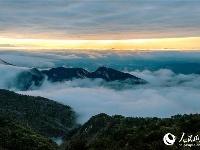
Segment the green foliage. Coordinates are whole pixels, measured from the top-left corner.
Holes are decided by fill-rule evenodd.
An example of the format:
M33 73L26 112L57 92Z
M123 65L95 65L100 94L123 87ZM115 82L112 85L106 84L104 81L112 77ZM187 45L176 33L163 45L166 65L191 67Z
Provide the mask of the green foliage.
M0 149L3 148L9 149L12 150L53 150L57 149L57 147L55 143L48 139L36 133L31 130L24 127L13 122L8 121L4 119L0 118Z
M84 140L79 139L77 140L73 140L70 142L70 146L66 148L68 149L66 150L87 150L88 148L86 144L86 141Z
M170 118L165 118L161 119L156 117L152 118L125 117L117 115L113 116L109 116L105 114L100 114L95 116L94 116L79 129L72 137L73 143L70 142L69 145L76 143L79 143L79 140L85 141L86 148L89 150L119 150L117 149L124 150L154 150L161 149L165 150L190 149L190 148L181 147L178 142L180 139L183 132L189 135L193 134L194 135L199 135L200 131L199 127L200 127L200 114L182 115L173 116ZM176 134L177 140L173 146L168 146L163 143L163 136L168 133Z
M39 97L28 96L17 94L16 93L5 90L0 90L0 117L3 118L17 122L21 124L22 124L28 128L30 128L34 131L47 137L54 137L61 136L65 135L68 131L68 129L76 125L76 117L74 111L68 106L63 105L54 101L49 100L45 98Z

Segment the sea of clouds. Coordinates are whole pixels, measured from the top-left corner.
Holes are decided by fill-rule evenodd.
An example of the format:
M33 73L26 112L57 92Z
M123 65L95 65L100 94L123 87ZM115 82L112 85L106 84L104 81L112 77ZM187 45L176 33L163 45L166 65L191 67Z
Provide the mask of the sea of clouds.
M0 88L14 91L21 94L45 97L58 102L71 106L79 115L78 120L81 123L86 122L90 117L100 113L106 113L110 115L118 114L119 115L139 117L169 117L178 114L200 113L199 105L200 107L200 75L196 74L176 74L169 69L160 69L155 71L145 70L139 70L125 71L131 74L141 78L149 82L148 84L142 85L133 85L119 90L101 85L101 79L92 80L88 79L77 79L60 83L52 83L46 80L42 86L28 91L21 91L12 86L13 83L19 73L30 68L27 67L9 66L5 65L0 65ZM52 66L57 66L52 61L48 61L52 63ZM46 63L42 64L46 66ZM43 62L44 58L42 58Z
M99 87L97 81L85 80L80 80L70 81L62 83L49 83L45 85L40 89L31 91L18 91L18 93L32 95L36 96L39 95L71 106L79 115L79 122L83 123L89 119L90 117L99 113L106 113L110 115L114 115L117 114L126 116L145 117L169 117L172 115L190 113L200 113L199 107L200 103L200 85L198 84L200 80L200 76L192 74L190 75L174 75L174 80L172 76L173 73L169 70L159 70L155 72L151 72L147 70L146 71L140 72L134 74L139 77L144 77L150 84L139 86L133 86L133 88L122 90L116 90L105 87Z
M19 72L26 70L27 68L14 67L8 66L0 66L1 77L0 84L0 88L2 88L15 91L15 92L28 95L39 96L45 97L62 103L71 106L79 115L79 122L83 123L89 119L90 117L99 113L106 113L110 115L114 115L117 114L126 116L145 117L169 117L172 115L188 113L200 113L199 107L200 103L200 84L200 75L194 74L187 75L181 74L175 74L170 70L163 69L153 72L147 70L143 71L134 71L130 73L136 76L144 79L149 82L149 84L143 85L133 86L127 89L117 90L107 87L101 85L101 80L99 79L93 81L89 79L78 79L61 83L53 83L46 81L41 87L34 90L25 91L21 91L10 86Z
M183 52L179 51L165 51L167 52L159 51L134 51L128 50L124 51L116 50L117 51L106 50L102 51L98 50L82 50L77 50L0 50L0 59L15 65L25 67L34 67L43 69L55 67L59 66L74 67L80 67L85 68L91 71L97 70L97 67L104 66L114 68L121 71L124 70L132 71L138 69L142 70L147 69L153 70L150 68L154 67L158 68L164 64L169 63L200 63L200 51L187 51ZM188 69L190 68L185 68Z

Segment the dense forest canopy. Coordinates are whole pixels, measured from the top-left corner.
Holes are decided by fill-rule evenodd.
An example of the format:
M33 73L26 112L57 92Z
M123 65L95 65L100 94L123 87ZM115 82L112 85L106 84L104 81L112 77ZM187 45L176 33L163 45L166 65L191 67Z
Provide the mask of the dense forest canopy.
M76 114L71 107L40 97L27 96L18 94L5 90L0 90L0 148L10 149L31 150L33 149L38 150L52 150L56 149L65 150L116 150L120 149L123 150L141 150L166 149L164 150L173 149L198 149L199 140L187 141L190 136L200 136L200 114L180 115L176 115L169 118L145 117L147 118L137 117L126 117L119 115L110 116L106 114L102 113L92 117L88 121L82 125L77 124L76 119ZM163 143L163 138L168 133L172 133L176 138L174 145L167 145ZM63 143L61 146L56 145L51 139L51 137L62 137ZM186 146L187 144L197 145L192 147Z
M56 137L63 136L68 132L69 128L76 126L76 115L75 113L70 106L67 106L51 100L45 98L39 97L29 96L17 94L13 92L5 90L0 90L0 117L1 117L17 122L24 124L24 125L29 127L36 132L45 136L52 137Z

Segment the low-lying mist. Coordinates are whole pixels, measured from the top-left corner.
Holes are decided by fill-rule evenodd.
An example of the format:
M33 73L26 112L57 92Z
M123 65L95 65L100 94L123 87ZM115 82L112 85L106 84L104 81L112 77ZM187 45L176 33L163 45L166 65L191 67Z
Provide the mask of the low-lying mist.
M158 69L157 71L153 71L148 68L159 65L165 62L167 63L184 62L199 62L200 54L199 52L140 52L128 51L124 52L112 51L93 51L89 50L75 51L51 51L4 51L0 51L1 58L9 63L20 66L43 68L48 68L60 66L77 67L85 67L91 70L95 70L99 66L106 65L118 70L124 70L132 74L149 82L149 84L134 86L136 85L121 84L121 89L115 88L120 84L117 82L112 82L112 88L110 82L106 87L106 83L102 85L103 80L99 79L92 80L88 79L79 79L58 83L50 83L46 78L41 87L31 87L32 90L26 91L20 91L15 85L16 77L23 71L24 71L30 68L4 65L0 65L0 88L15 91L19 93L45 97L71 106L79 115L79 122L83 123L89 119L92 116L103 112L112 115L117 114L126 116L147 117L169 117L172 115L187 113L199 113L200 95L200 75L196 74L175 74L172 70L166 69ZM144 71L135 70L138 68L146 68L149 70L139 69Z
M16 80L18 75L22 72L30 69L25 67L20 67L8 65L1 65L0 63L0 88L2 89L17 90L15 87Z
M187 75L181 74L174 74L171 70L163 69L152 72L148 70L141 71L135 70L137 71L128 72L149 82L150 83L143 85L135 85L123 88L120 90L113 89L108 86L102 86L101 84L102 80L100 79L93 80L87 79L77 79L60 83L52 83L46 80L44 82L41 87L33 88L33 90L25 91L21 91L11 86L12 83L15 79L16 75L28 68L1 65L0 70L1 74L0 87L5 89L12 90L18 93L29 95L45 97L59 102L71 106L79 115L79 122L83 123L89 119L90 117L99 113L106 113L110 115L115 115L115 114L127 116L142 117L169 117L172 115L188 113L200 113L199 107L200 103L200 91L199 93L200 87L199 83L200 79L200 76L196 74L191 74Z

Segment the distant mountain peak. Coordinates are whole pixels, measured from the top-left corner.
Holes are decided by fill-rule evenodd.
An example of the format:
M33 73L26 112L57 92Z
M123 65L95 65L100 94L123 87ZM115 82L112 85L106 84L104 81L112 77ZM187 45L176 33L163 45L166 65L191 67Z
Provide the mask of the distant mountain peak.
M102 66L100 67L95 71L107 71L109 69L106 67Z
M94 79L99 78L103 79L107 81L117 81L115 80L121 81L129 79L136 81L135 83L145 83L144 80L141 79L133 75L126 73L110 68L109 68L102 66L103 67L99 67L96 71L92 72L89 72L82 68L65 68L63 67L53 68L49 70L43 70L42 73L46 75L47 75L48 79L54 82L61 81L70 80L74 78L89 78Z
M27 90L31 88L34 88L43 84L45 77L51 82L63 82L75 79L104 79L101 81L102 85L109 86L115 88L123 87L121 86L124 84L135 85L148 83L146 81L142 79L128 73L125 73L111 68L103 67L99 67L96 71L92 72L87 71L83 68L74 68L58 67L56 68L52 68L48 70L38 70L37 68L33 68L29 70L24 71L20 73L15 81L15 87L22 90ZM117 82L117 86L115 86L116 84Z
M7 63L1 59L0 60L0 64L7 65L9 63Z
M89 76L89 78L101 78L107 81L113 81L118 80L120 81L130 79L139 80L137 81L141 80L141 81L143 80L135 76L128 73L126 73L110 68L109 68L102 66L103 67L99 67L95 72L91 72Z
M0 65L13 65L9 63L8 63L1 59L0 60Z

